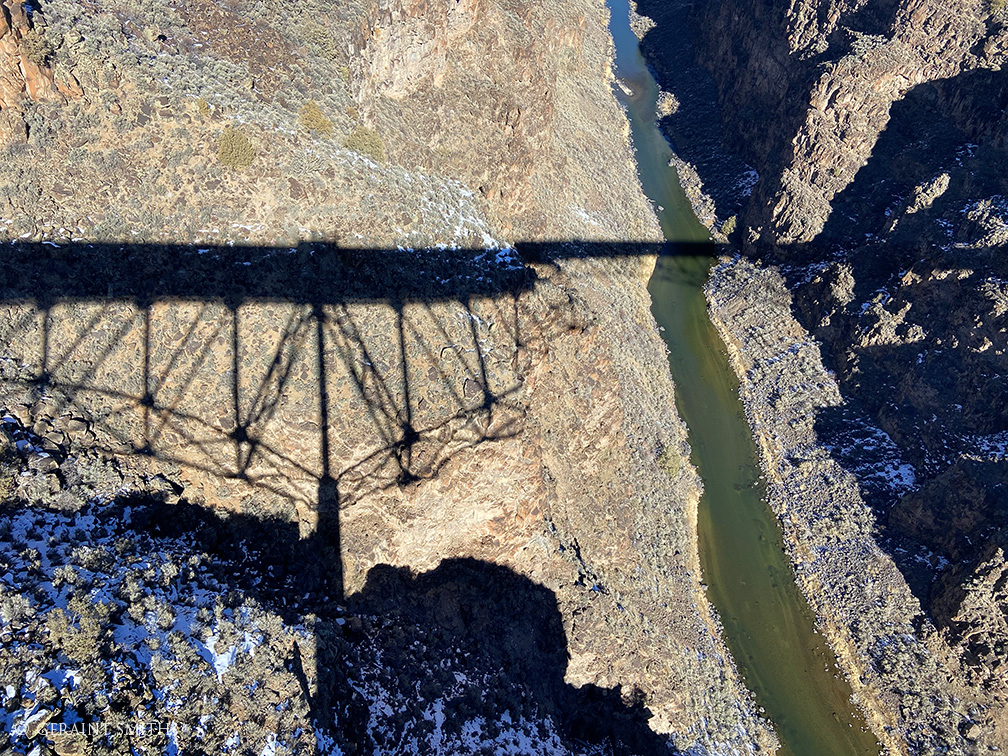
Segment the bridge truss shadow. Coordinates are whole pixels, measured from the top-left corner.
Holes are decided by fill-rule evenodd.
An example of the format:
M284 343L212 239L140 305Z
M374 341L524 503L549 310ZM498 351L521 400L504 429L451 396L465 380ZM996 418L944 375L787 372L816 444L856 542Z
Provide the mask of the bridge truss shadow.
M622 753L666 752L665 740L651 733L640 701L622 702L619 692L589 687L575 692L563 683L567 647L554 595L504 567L474 560L459 560L415 578L389 567L356 570L348 584L341 521L361 500L436 477L449 461L480 445L514 439L523 429L527 404L523 381L530 351L553 334L581 327L577 307L562 290L536 299L540 276L564 258L614 258L658 253L656 245L585 243L526 245L516 250L356 250L321 244L284 248L15 244L6 249L0 268L0 406L27 408L48 396L47 410L26 419L58 462L70 454L71 438L53 425L53 415L70 416L78 443L173 474L184 483L184 498L175 505L153 496L131 503L147 531L165 536L189 531L259 578L241 583L265 601L274 601L294 582L300 591L335 599L361 611L403 612L436 637L472 638L492 617L504 627L505 645L477 642L477 657L522 683L540 713L557 715L566 733ZM324 631L317 637L318 689L303 685L315 721L331 725L337 712L357 735L349 739L358 748L369 747L362 730L367 714L341 679ZM458 616L428 616L417 607L447 591ZM528 633L535 641L529 651L507 650ZM521 607L497 594L532 597ZM234 548L238 542L258 544L251 552Z

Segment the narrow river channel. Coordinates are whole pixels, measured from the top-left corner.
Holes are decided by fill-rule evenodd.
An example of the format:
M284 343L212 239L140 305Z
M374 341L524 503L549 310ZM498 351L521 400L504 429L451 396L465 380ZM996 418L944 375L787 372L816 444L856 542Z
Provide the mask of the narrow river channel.
M879 745L850 700L851 688L838 672L835 657L820 635L814 633L812 613L799 591L783 549L781 529L765 501L765 488L760 480L756 449L738 397L738 383L730 368L722 342L708 318L703 290L715 250L706 229L697 221L670 162L671 149L656 125L657 87L639 51L638 41L629 27L627 0L609 0L612 34L616 44L616 75L629 91L616 90L628 112L640 179L646 194L660 208L659 217L669 252L660 258L649 285L653 312L668 345L678 408L689 429L693 461L702 476L705 490L698 515L701 565L709 596L723 623L726 641L746 682L773 723L783 746L778 753L790 756L858 756L879 753Z

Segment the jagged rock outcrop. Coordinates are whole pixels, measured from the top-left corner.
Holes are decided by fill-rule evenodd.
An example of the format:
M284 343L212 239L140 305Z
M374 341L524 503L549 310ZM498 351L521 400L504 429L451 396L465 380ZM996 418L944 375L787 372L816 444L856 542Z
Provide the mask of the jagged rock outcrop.
M443 85L450 52L475 25L484 21L488 10L488 3L477 0L465 0L461 2L391 0L377 5L372 15L363 23L351 43L358 70L356 76L360 100L366 102L379 95L399 100L415 92L429 76L435 86Z
M53 101L61 102L68 98L81 97L82 91L79 84L72 74L61 77L55 76L50 64L51 49L47 40L36 27L44 27L44 19L39 11L29 15L21 0L6 0L0 6L0 142L23 141L27 136L24 120L20 116L21 105L25 99L35 102Z
M965 594L955 610L950 626L950 638L961 655L961 662L970 676L970 682L1003 696L1008 685L1008 566L1003 548L998 547L981 563L962 587Z
M721 151L741 157L760 177L747 195L743 171L724 175L730 160L695 160L706 223L716 231L737 210L737 229L727 236L745 252L780 270L788 290L777 294L746 284L743 260L713 282L709 299L730 332L749 327L787 339L791 315L806 329L838 383L840 402L822 387L813 390L815 443L794 455L803 460L821 453L852 475L866 510L844 520L851 527L866 513L874 523L870 536L904 582L900 612L931 656L884 662L866 650L850 671L877 664L885 688L908 691L908 681L951 689L966 704L935 734L914 740L914 750L1008 748L1007 702L996 660L1004 616L994 555L1008 547L1008 411L1004 376L1008 374L1008 326L1003 288L1008 276L1008 131L1007 10L1000 2L917 0L797 0L708 0L690 9L692 52L710 80L708 109L692 106L699 124L720 119ZM703 154L691 139L690 89L669 70L668 61L682 59L682 50L663 52L688 4L639 2L637 7L657 22L645 35L642 48L656 60L660 83L686 105L668 119L675 149L684 155ZM833 641L839 647L886 631L866 605L858 622L854 602ZM775 403L790 390L762 388L747 400L757 432L776 433ZM894 731L911 724L921 708L888 698ZM837 589L849 598L864 588L836 576L823 581L823 596ZM789 314L775 322L751 310L763 299ZM757 359L760 344L738 340L739 366ZM828 622L844 610L827 598L819 604ZM937 697L905 693L906 701ZM747 372L742 383L761 381Z
M874 145L888 123L890 107L918 84L946 79L976 68L999 68L1004 62L1005 29L991 29L985 0L950 4L925 0L904 3L814 2L794 3L746 1L712 4L698 22L705 31L700 55L719 85L722 109L743 117L729 116L730 149L748 156L762 173L746 218L752 237L768 244L788 245L810 241L821 232L830 215L832 199L848 185L871 156ZM782 116L781 128L763 129L761 114Z

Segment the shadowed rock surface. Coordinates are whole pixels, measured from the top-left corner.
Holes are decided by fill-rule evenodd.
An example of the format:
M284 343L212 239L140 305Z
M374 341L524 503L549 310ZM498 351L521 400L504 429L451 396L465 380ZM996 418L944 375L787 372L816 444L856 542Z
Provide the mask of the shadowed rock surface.
M895 748L981 752L1006 745L1004 515L1008 501L1008 425L1003 398L1008 367L1008 331L1001 293L1008 275L1006 223L1005 54L1008 16L1000 3L879 2L771 2L726 0L693 4L638 3L644 47L664 86L680 103L699 102L670 114L668 129L679 155L695 168L694 200L716 233L737 213L726 238L766 268L739 259L722 267L708 288L712 312L735 357L750 420L764 442L765 466L783 481L771 499L793 543L796 572L852 676L865 684L864 703L876 711L876 726L890 728ZM704 70L690 87L672 72L670 62L685 59ZM711 118L718 121L719 143L692 137ZM863 574L889 587L880 606ZM749 185L743 168L727 169L738 159L753 167L760 179ZM902 634L915 640L905 647L887 640Z

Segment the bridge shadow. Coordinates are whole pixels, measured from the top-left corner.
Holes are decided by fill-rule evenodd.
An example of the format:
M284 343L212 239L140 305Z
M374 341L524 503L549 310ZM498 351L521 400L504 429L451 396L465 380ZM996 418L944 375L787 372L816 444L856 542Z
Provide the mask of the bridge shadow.
M529 350L557 333L584 326L562 289L539 301L533 295L563 258L591 260L656 254L657 245L568 242L519 246L517 250L362 250L315 243L294 248L184 247L166 245L10 244L0 263L0 406L57 464L84 447L143 466L172 485L177 504L149 495L128 495L132 526L158 536L188 536L235 567L237 588L280 611L295 625L308 613L320 615L313 680L300 673L317 727L337 729L354 753L372 752L380 745L369 730L367 705L345 669L363 637L322 613L323 600L343 603L350 615L389 617L429 639L429 654L409 663L409 640L401 633L367 635L370 647L411 683L428 684L440 657L464 660L494 712L552 717L571 742L594 744L616 754L667 753L667 743L647 728L648 711L637 698L623 700L619 691L564 683L568 648L554 594L506 568L474 560L450 560L421 575L379 564L347 573L345 517L360 501L435 478L454 459L481 445L505 442L521 433L527 407L523 384ZM291 585L306 599L290 602Z

